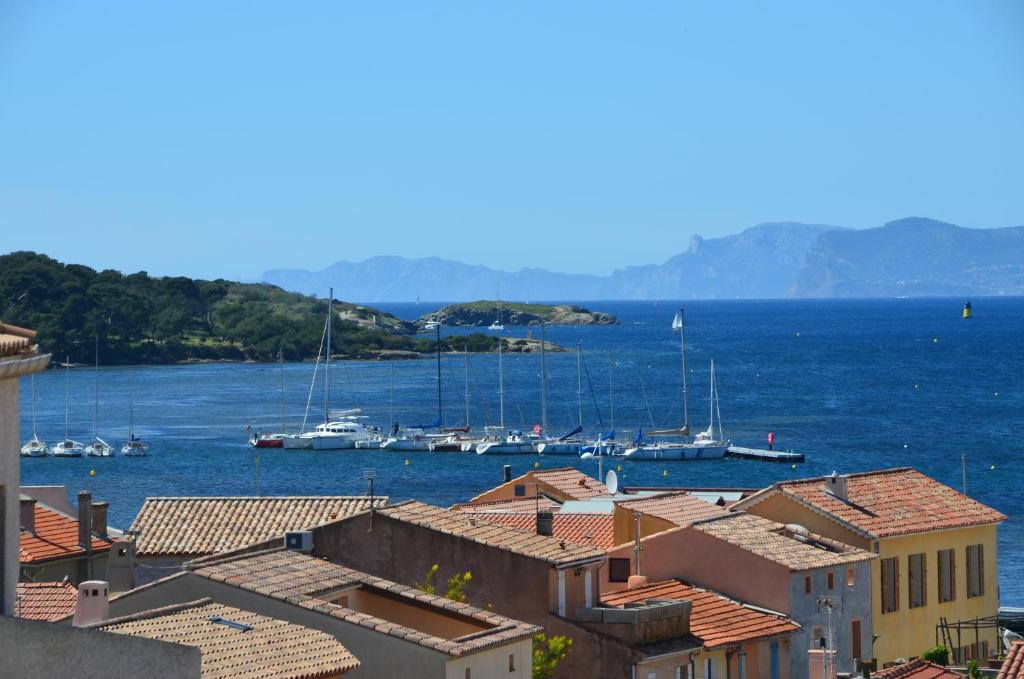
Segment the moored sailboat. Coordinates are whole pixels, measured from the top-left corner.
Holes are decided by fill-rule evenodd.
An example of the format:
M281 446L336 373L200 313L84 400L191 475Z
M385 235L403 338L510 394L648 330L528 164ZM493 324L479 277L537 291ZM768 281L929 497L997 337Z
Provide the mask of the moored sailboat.
M128 376L129 396L129 439L121 446L121 454L124 456L146 456L149 451L149 444L138 437L134 435L134 403L132 381L132 373L129 372Z
M94 436L92 441L85 449L85 454L90 456L99 457L108 457L114 455L114 448L98 436L99 388L98 355L98 334L95 341L94 368Z
M49 452L48 446L38 438L36 431L36 400L35 375L32 373L31 380L32 414L32 424L33 434L32 438L23 445L20 450L21 455L27 457L40 457L47 456Z
M69 357L66 357L65 364L65 435L63 440L53 445L52 449L52 455L58 457L81 457L84 450L82 444L69 438L69 376L70 364Z

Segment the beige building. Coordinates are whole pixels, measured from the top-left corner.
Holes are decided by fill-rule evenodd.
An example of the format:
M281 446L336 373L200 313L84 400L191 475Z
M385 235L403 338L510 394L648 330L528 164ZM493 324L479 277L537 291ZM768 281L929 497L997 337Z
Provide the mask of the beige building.
M37 354L33 331L0 322L0 615L13 616L15 612L19 572L20 492L20 419L19 378L44 370L51 356Z
M936 627L943 618L951 623L995 616L999 608L996 529L1006 516L908 467L779 483L737 503L737 507L785 524L799 524L814 532L877 554L872 569L872 617L875 637L874 657L882 664L901 658L915 657L942 641ZM998 648L996 630L987 628L958 641L954 632L952 656L955 663L988 656Z
M435 677L447 679L494 677L521 679L532 677L532 638L541 628L493 612L424 593L417 589L324 561L311 555L277 548L247 553L243 549L233 555L209 557L187 564L186 570L115 597L110 600L110 614L118 617L207 597L214 602L323 632L340 642L360 660L361 665L350 672L351 677Z

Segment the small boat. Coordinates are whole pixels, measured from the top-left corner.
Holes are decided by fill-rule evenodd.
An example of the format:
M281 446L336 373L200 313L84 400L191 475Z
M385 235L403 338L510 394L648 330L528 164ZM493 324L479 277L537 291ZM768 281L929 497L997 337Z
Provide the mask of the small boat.
M288 435L279 433L263 433L258 429L252 436L249 441L250 446L256 448L283 448L285 439Z
M538 436L524 433L520 430L511 430L503 437L498 440L486 441L476 446L476 453L481 455L508 454L531 454L535 452L534 446L544 441Z
M500 293L496 308L496 317L494 321L488 328L488 330L495 331L504 331L504 326L502 322L501 312L501 308Z
M339 418L317 426L309 436L314 450L332 450L355 449L357 442L370 439L379 434L379 429L368 427L360 421L366 417L353 415Z
M149 449L149 444L138 437L134 435L134 403L132 383L132 373L129 372L128 376L129 396L129 439L121 446L121 453L123 456L140 457L148 455Z
M41 457L49 455L49 450L46 444L37 437L36 430L36 401L35 376L33 373L31 377L32 407L32 422L33 434L32 438L23 445L20 450L21 455L27 457Z
M98 357L98 334L95 341L94 386L94 436L92 442L85 447L85 454L89 456L100 457L106 457L113 456L115 451L113 447L98 436L98 410L99 388Z
M582 427L576 427L576 428L559 438L552 441L547 441L536 444L536 453L548 455L580 455L580 449L583 444L582 440L576 436L582 432Z
M76 441L70 439L68 434L69 424L68 412L69 408L69 376L70 364L69 357L66 357L65 366L65 438L53 446L51 452L53 456L60 457L81 457L84 451L83 445Z
M966 301L963 307L962 314L963 319L972 319L972 306L970 301Z

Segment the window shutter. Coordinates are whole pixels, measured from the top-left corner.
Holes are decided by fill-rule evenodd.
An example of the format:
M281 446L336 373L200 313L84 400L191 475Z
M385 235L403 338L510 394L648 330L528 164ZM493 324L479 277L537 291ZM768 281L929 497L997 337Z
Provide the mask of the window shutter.
M922 553L920 556L921 574L920 572L921 581L920 585L921 591L921 606L927 606L927 584L928 580L927 575L927 560L926 553Z
M899 590L900 578L899 559L895 558L893 561L894 570L893 587L894 595L893 599L894 603L893 611L899 610Z
M938 602L948 601L948 591L949 593L948 583L946 578L947 568L944 563L947 557L945 549L937 552L938 594Z
M883 614L889 612L888 602L889 600L889 585L887 574L888 569L887 568L888 564L886 560L880 560L879 564L881 576L881 610Z
M956 599L956 549L948 550L949 557L950 599L951 601Z
M984 545L978 543L977 548L978 574L977 572L978 584L978 596L984 595Z

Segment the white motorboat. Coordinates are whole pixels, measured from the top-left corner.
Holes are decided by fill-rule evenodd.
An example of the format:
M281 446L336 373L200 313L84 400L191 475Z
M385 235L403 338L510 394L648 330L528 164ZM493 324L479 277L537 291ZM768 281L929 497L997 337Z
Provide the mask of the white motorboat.
M32 438L23 445L20 450L21 455L27 457L41 457L49 455L49 450L46 444L37 437L36 430L36 401L35 376L33 372L31 378L32 392L32 422L33 434Z
M380 433L377 429L368 427L355 416L351 416L329 422L317 426L310 436L313 450L332 450L355 449L357 442L369 439Z
M65 436L63 440L52 446L51 455L58 457L79 457L83 455L84 449L82 444L71 439L68 434L69 426L69 374L70 366L69 357L66 357L65 366Z

